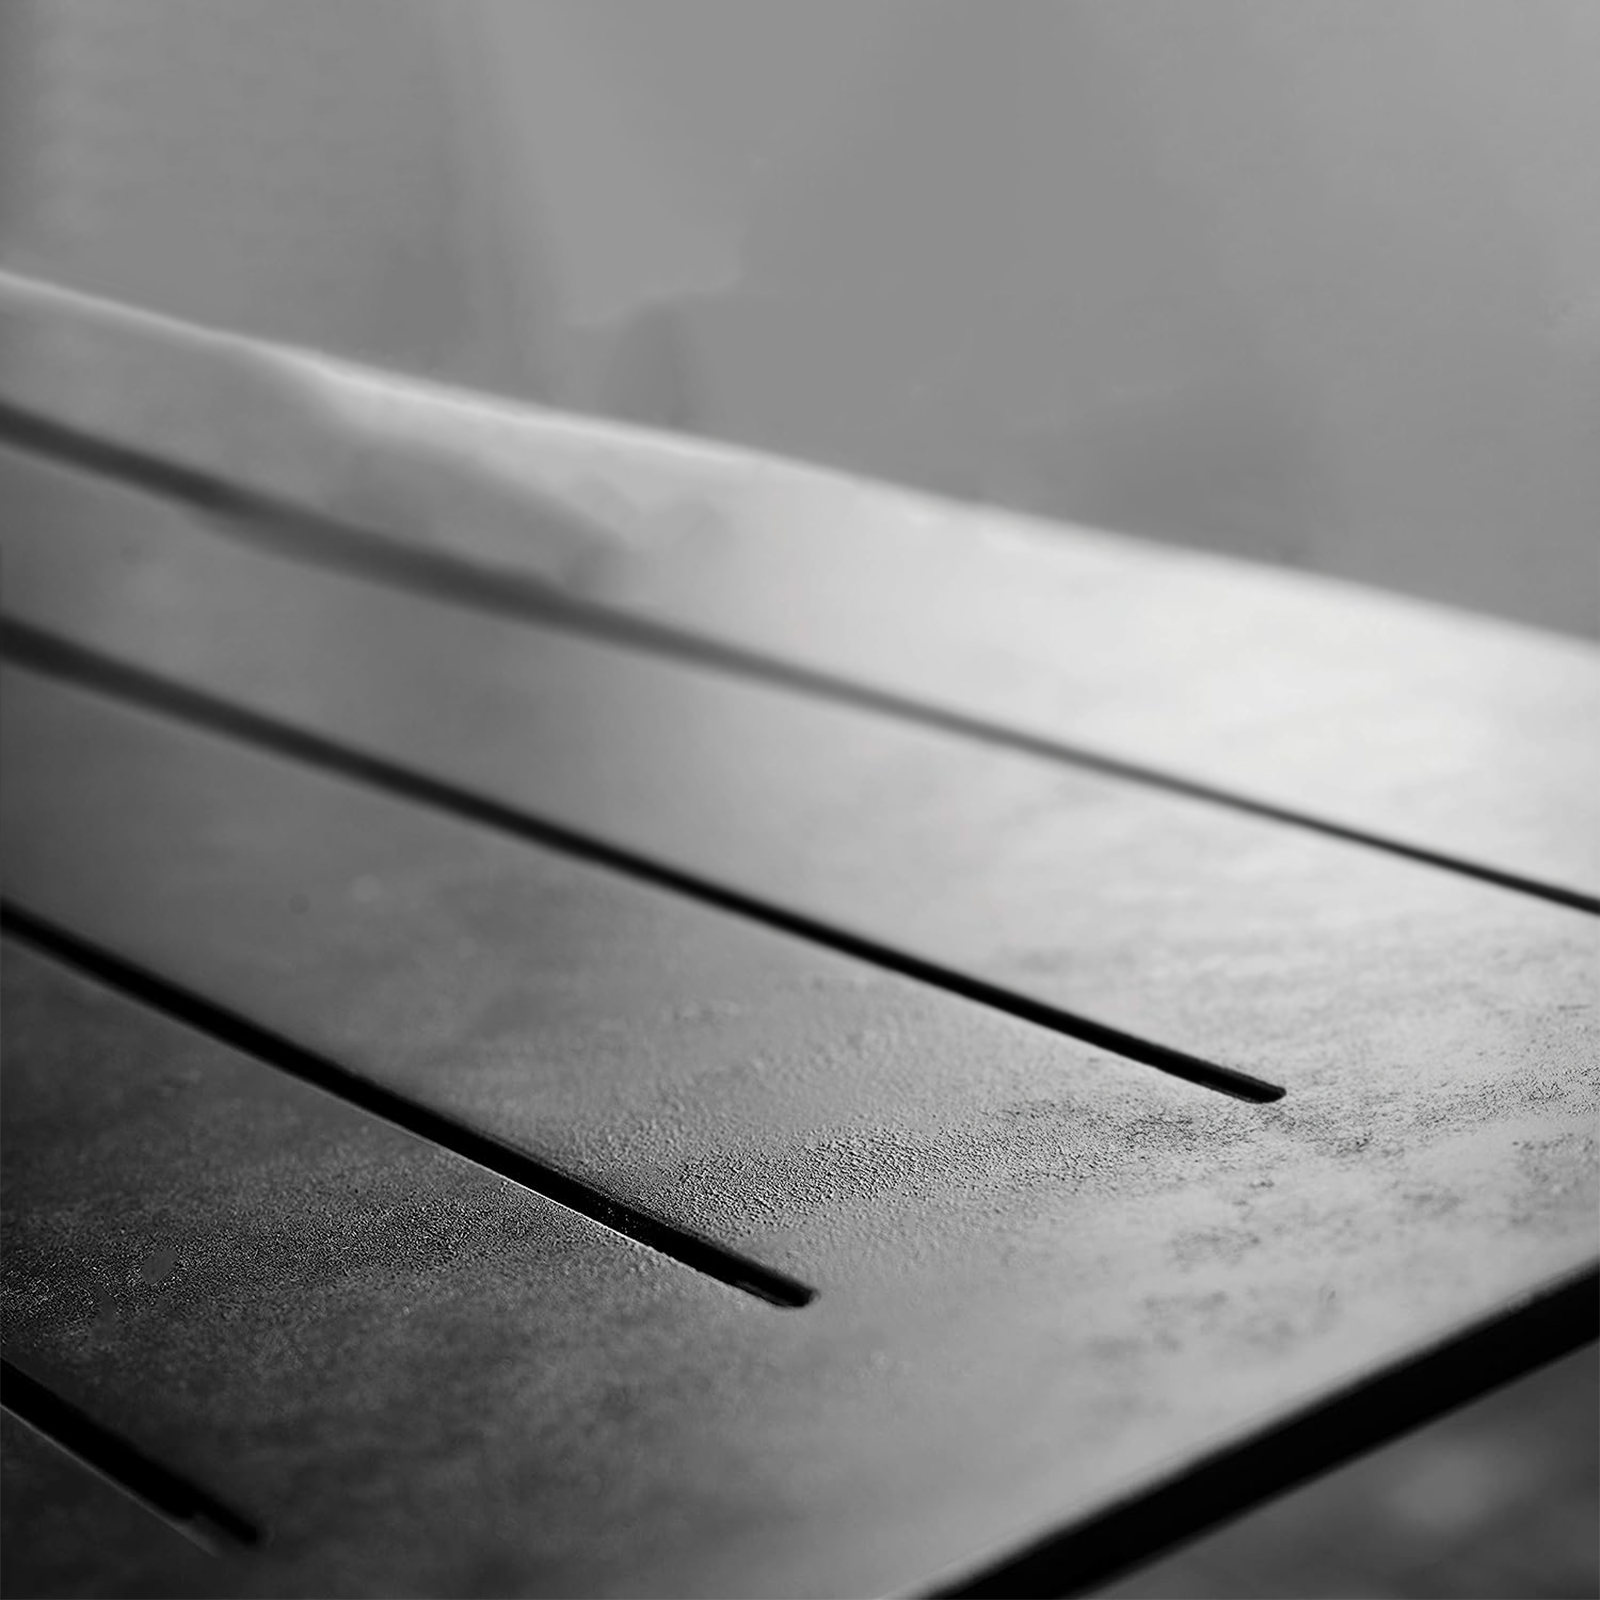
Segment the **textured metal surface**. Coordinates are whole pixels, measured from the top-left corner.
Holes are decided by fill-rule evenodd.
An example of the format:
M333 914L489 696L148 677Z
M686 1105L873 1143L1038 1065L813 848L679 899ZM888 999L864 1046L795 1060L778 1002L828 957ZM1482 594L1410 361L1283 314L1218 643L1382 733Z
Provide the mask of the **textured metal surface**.
M7 1256L24 1277L25 1355L35 1366L283 1534L216 1586L252 1591L852 1593L911 1588L1088 1514L1585 1265L1594 1255L1593 1072L1574 1032L1519 1050L1458 1034L1395 1063L1349 1056L1347 1089L1245 1105L657 890L14 669L5 673L5 890L23 904L277 1030L819 1286L813 1306L781 1312L573 1220L558 1233L560 1270L538 1267L505 1185L433 1154L449 1193L496 1197L426 1230L430 1191L388 1155L349 1158L347 1135L235 1112L231 1133L200 1105L108 1117L104 1136L133 1167L117 1230L96 1231L64 1170L53 1203L25 1207L55 1246ZM78 1251L104 1251L108 1277L146 1259L157 1219L169 1238L214 1213L249 1246L198 1278L185 1314L153 1310L117 1339L85 1337ZM71 1009L39 990L36 1022L11 998L7 1039L38 1038L45 1119L89 1113L63 1064L87 1055ZM136 1063L138 1029L117 1011L101 1046ZM157 1102L169 1077L146 1058L129 1079ZM1528 983L1552 981L1535 951Z
M1386 1106L1402 1084L1410 1097L1492 1090L1507 1074L1600 1056L1594 977L1600 930L1595 918L1305 831L697 668L425 600L237 547L166 507L122 491L85 489L43 470L24 527L8 539L7 614L356 749L750 897L990 982L1005 991L1288 1088L1342 1131Z
M4 894L83 944L78 976L10 942L5 949L5 1354L87 1417L267 1532L261 1548L207 1554L20 1425L6 1433L9 1593L857 1593L923 1589L1058 1535L1047 1555L1002 1567L989 1592L1035 1589L1101 1572L1130 1538L1158 1544L1531 1359L1580 1317L1596 1246L1594 918L1297 827L724 671L426 598L247 548L171 506L0 453L6 613L80 646L102 664L24 646L0 678ZM1333 682L1334 636L1308 637L1301 678L1269 684L1275 705L1348 712L1368 757L1355 786L1389 821L1461 815L1480 844L1567 861L1592 797L1573 791L1583 752L1532 773L1466 761L1468 748L1532 762L1583 723L1591 666L1500 630L1415 621L1417 665L1397 661L1400 609L1311 598L1292 618L1376 617L1360 682ZM853 673L889 582L791 573L800 527L752 501L749 537L679 518L665 478L633 551L567 573L583 593L694 622L794 594L793 650L833 616ZM530 1160L818 1290L810 1305L777 1307L519 1186ZM1127 671L1126 726L1195 677L1200 709L1235 675L1236 630L1271 594L1243 576L1211 613L1213 674L1190 632ZM1287 1086L1276 1104L1235 1101L1069 1035L1085 1017ZM908 512L880 546L939 593L1030 569L1030 535L967 560ZM775 468L820 541L872 535L805 495L869 492ZM1193 734L1246 773L1265 722L1210 707ZM916 618L883 642L918 683L938 685L945 658ZM1033 703L994 619L969 680ZM364 1082L415 1104L421 1141L360 1109ZM1100 600L1125 619L1133 566L1110 544ZM1386 742L1452 704L1441 744L1408 756ZM634 480L554 422L550 438L618 486ZM310 1050L356 1105L293 1080ZM1495 673L1515 682L1468 727L1466 707ZM233 1032L208 1040L150 1006ZM698 599L661 576L699 573Z
M787 1497L759 1458L764 1431L782 1432L781 1411L860 1382L848 1337L817 1352L814 1328L786 1337L780 1313L722 1289L519 1188L72 977L14 945L7 948L6 1286L8 1355L109 1425L245 1509L267 1530L258 1552L224 1547L203 1564L127 1517L107 1519L86 1587L92 1592L467 1593L679 1592L700 1586L680 1569L763 1489L773 1575L749 1566L750 1584L783 1591L784 1521L803 1537L808 1495L802 1473ZM59 1591L63 1555L7 1496L8 1538L23 1592ZM680 1495L661 1495L660 1433L676 1439ZM765 1402L770 1363L788 1358L807 1378ZM89 1491L72 1485L54 1515L57 1529Z
M1083 1046L602 870L24 673L5 671L4 889L10 899L334 1059L475 1124L671 1220L748 1248L770 1264L812 1281L785 1232L839 1176L840 1160L873 1184L945 1184L943 1147L1020 1072L1044 1096L1091 1056ZM1205 1125L1253 1132L1260 1110L1188 1088ZM902 1245L865 1221L856 1225L864 1253L887 1271ZM771 1146L783 1126L810 1152L781 1159ZM1119 1062L1134 1090L1161 1075ZM1020 1151L1003 1143L982 1157L1009 1163Z
M1080 752L1439 857L1590 896L1600 892L1600 655L1592 645L1310 577L919 495L714 448L536 415L519 444L529 480L632 536L633 546L591 583L604 603L750 652L1068 752Z
M0 280L0 394L17 415L96 435L148 461L354 525L393 547L439 551L491 573L520 574L567 601L792 671L1064 750L1110 760L1558 893L1600 896L1600 660L1591 646L1326 583L939 501L732 450L457 396L287 350L134 316L16 279Z

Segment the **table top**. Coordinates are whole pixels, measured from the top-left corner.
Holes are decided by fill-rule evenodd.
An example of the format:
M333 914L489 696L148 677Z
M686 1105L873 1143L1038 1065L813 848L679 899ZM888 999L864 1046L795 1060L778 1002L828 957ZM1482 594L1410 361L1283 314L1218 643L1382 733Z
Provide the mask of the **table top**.
M112 322L139 356L174 360L178 395L207 394L225 356L252 441L80 412L47 363L0 368L3 588L5 1557L15 1593L1057 1593L1082 1585L1595 1333L1597 653L1584 645L1325 584L910 495L792 465L429 391L313 360ZM303 401L319 423L283 447Z

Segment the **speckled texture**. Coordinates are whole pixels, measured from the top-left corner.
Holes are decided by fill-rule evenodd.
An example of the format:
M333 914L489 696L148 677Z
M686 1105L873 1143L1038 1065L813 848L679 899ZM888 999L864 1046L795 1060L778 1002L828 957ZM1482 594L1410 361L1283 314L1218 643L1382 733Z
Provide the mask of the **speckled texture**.
M1369 833L1595 895L1600 890L1600 653L1592 644L1318 578L920 494L721 448L569 418L529 416L521 426L527 480L634 534L635 547L596 576L591 588L609 605L782 660Z
M1363 848L1191 800L695 668L427 601L239 548L167 508L124 491L87 491L52 473L56 491L29 504L44 519L9 538L8 610L137 664L491 798L1094 1019L1290 1087L1297 1095L1332 1093L1345 1138L1352 1091L1383 1097L1386 1077L1413 1102L1439 1079L1452 1095L1463 1090L1462 1038L1491 1088L1508 1065L1596 1059L1596 920ZM1492 813L1498 776L1486 766L1475 805Z
M1321 580L935 499L725 447L456 396L179 330L95 329L99 315L77 333L108 370L120 339L134 340L144 384L164 378L166 404L107 403L103 382L79 382L81 404L116 436L325 513L361 517L378 504L382 534L558 584L589 604L820 673L1549 885L1600 895L1600 654L1592 645ZM309 464L329 459L364 492L337 494ZM224 444L243 415L255 419L254 436Z
M108 1058L105 1173L118 1226L90 1226L71 1165L41 1165L56 1199L27 1201L29 1250L8 1249L9 1339L42 1370L281 1532L269 1550L218 1581L251 1592L828 1593L908 1589L1072 1517L1592 1260L1595 1244L1594 1124L1581 918L1437 875L1440 896L1478 895L1494 935L1426 940L1428 898L1410 887L1421 1009L1396 1018L1393 999L1309 1013L1304 1076L1277 1106L1248 1106L637 884L18 672L5 673L5 889L20 901L352 1065L818 1285L815 1306L779 1312L618 1240L529 1196L301 1091L236 1062L237 1094L181 1089L183 1113L136 1116L125 1103L168 1080L137 1039L174 1030L38 987L36 1028L16 999L8 1007L7 1138L18 1040L37 1035L44 1083L66 1078L61 1062ZM175 1232L209 1263L183 1313L122 1314L109 1338L82 1280L126 1282ZM1350 906L1340 931L1358 971L1363 927ZM1263 947L1257 985L1283 983Z

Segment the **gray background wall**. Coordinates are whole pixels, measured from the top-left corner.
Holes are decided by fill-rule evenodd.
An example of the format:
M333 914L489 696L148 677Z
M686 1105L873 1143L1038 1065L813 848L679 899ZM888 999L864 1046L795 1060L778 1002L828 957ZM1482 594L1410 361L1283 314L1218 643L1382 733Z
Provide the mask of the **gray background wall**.
M0 256L159 307L544 400L732 438L945 491L1350 577L1575 632L1600 633L1600 12L1592 0L920 0L341 0L9 0L0 23Z

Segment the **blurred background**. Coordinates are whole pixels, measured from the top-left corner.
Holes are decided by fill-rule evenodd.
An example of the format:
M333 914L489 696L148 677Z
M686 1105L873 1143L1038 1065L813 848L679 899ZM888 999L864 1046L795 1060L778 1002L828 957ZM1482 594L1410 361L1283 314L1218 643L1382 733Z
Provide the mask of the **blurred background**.
M1590 0L194 0L4 0L0 7L0 264L167 312L550 405L735 441L972 499L1368 582L1550 629L1600 636L1600 5ZM1573 1357L1129 1580L1121 1595L1595 1595L1596 1360Z
M0 250L12 266L177 313L551 404L734 440L967 497L1331 573L1574 633L1600 634L1600 12L1595 0L289 0L6 0L0 11Z

